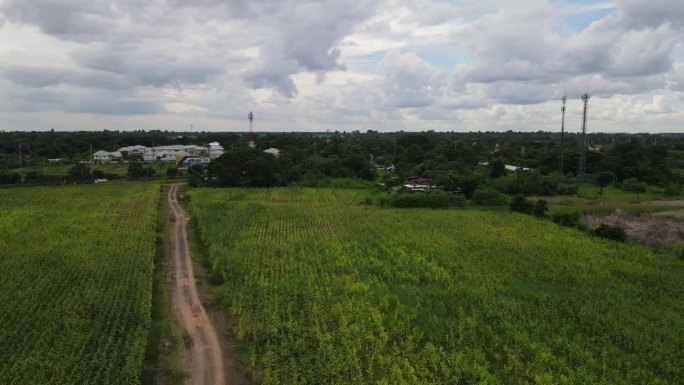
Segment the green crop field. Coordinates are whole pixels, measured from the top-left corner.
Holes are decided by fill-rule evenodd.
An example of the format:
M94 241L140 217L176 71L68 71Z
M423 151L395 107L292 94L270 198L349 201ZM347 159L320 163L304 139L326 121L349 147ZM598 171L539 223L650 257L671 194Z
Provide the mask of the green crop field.
M189 191L191 215L213 268L226 279L220 290L224 307L234 316L240 354L263 384L600 384L678 384L684 377L684 262L643 247L593 239L578 231L526 216L503 212L410 210L390 209L358 205L364 198L353 190L318 189L194 189Z
M38 188L0 189L0 271L3 275L0 286L0 384L138 384L149 330L153 263L155 243L155 217L160 185L139 183Z

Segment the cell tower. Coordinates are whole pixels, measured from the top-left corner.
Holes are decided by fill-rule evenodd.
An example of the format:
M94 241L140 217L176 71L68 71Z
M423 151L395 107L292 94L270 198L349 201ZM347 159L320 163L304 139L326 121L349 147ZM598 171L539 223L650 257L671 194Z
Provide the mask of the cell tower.
M249 137L248 135L249 143L249 147L254 148L255 146L255 135L253 129L253 123L254 117L253 112L250 111L248 115L249 125Z
M560 143L559 160L559 174L563 175L564 171L564 166L563 162L564 160L564 125L566 106L566 101L567 99L565 93L562 99L562 105L561 110L562 114L561 131Z
M586 162L587 140L586 133L587 111L588 101L590 97L586 92L582 97L582 100L584 105L583 109L582 128L581 136L579 142L580 148L579 171L578 175L581 180L585 176L586 168Z

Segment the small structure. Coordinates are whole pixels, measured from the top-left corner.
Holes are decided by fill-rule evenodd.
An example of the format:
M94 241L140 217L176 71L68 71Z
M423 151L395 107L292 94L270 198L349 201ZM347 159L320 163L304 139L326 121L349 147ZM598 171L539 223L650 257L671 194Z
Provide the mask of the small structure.
M210 159L214 159L218 157L224 153L224 148L217 142L213 142L209 143L209 148L208 150Z
M268 153L276 157L278 157L280 153L280 150L276 148L270 148L265 150L262 152Z
M179 163L178 168L181 169L186 169L195 165L200 164L206 163L207 159L206 158L198 157L186 157Z
M508 171L518 172L519 171L528 171L532 169L523 167L518 166L510 165L505 165L505 169Z
M417 176L411 176L407 178L409 183L402 186L413 191L428 191L432 190L436 188L433 181L429 179L423 177Z
M96 152L92 155L92 161L96 163L106 163L117 162L121 161L122 157L121 153L117 151L113 152L109 152L101 150Z

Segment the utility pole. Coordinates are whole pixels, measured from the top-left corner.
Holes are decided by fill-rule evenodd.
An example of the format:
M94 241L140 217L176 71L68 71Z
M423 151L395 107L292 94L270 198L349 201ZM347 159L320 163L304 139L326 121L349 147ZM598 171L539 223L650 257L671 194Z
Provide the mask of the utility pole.
M253 131L253 126L254 116L253 112L250 111L248 115L249 125L249 130L248 143L249 147L254 148L255 148L255 135Z
M19 154L20 172L20 182L22 185L24 181L23 172L22 153L22 151L21 142L19 145Z
M559 160L559 168L558 172L562 175L564 174L564 164L563 166L564 158L564 125L566 106L566 101L567 99L565 93L562 99L562 105L561 110L562 114L561 131L560 143Z
M590 97L586 92L582 97L583 105L584 103L583 111L582 126L582 130L580 140L580 152L579 169L578 178L583 179L586 172L586 161L587 141L586 130L588 101Z

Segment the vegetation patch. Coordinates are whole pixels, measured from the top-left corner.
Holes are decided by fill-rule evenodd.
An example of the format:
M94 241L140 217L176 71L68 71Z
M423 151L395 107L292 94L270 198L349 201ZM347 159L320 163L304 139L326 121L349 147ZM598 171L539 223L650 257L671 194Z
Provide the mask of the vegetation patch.
M0 251L0 270L7 276L0 281L0 366L0 384L139 384L151 321L153 263L155 252L155 217L160 185L143 183L54 187L0 189Z
M355 190L301 189L193 189L190 209L213 266L222 270L226 279L220 291L225 307L235 318L239 350L262 384L303 383L393 384L397 383L500 384L546 383L676 384L684 375L681 359L684 295L679 286L684 278L684 265L677 259L641 246L604 241L546 221L514 213L467 210L403 210L358 204L360 197Z

